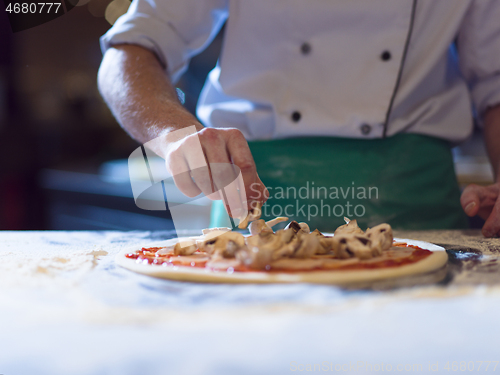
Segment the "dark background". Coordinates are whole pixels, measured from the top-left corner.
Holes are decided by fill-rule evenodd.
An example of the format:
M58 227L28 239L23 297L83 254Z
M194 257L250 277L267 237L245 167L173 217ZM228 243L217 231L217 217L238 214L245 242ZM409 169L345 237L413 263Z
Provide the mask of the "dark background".
M98 93L96 82L97 71L102 57L98 38L111 27L104 14L111 0L91 0L54 20L27 30L13 33L5 12L0 13L0 229L167 229L172 227L167 212L144 212L135 207L130 187L123 183L111 183L102 178L102 165L108 161L127 158L139 145L120 128ZM192 60L189 70L178 84L185 94L187 108L194 112L198 95L208 71L214 67L219 54L220 35L206 51Z

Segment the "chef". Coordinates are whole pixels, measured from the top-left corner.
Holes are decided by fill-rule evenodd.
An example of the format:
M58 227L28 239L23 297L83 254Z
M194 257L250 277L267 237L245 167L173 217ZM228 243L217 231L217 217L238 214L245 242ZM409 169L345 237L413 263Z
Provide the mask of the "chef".
M285 216L306 221L324 231L340 225L343 216L350 216L366 227L386 221L396 228L419 229L464 228L467 215L485 218L483 234L488 237L500 234L500 56L500 2L496 0L457 0L453 2L429 0L251 0L134 0L128 10L100 40L104 55L98 78L100 91L117 119L129 134L141 143L155 141L154 151L164 158L178 188L188 196L195 196L202 192L215 200L211 223L221 226L224 206L215 186L220 173L199 168L201 160L209 165L233 163L242 173L247 205L266 202L262 210L264 217ZM471 136L474 121L482 127L496 182L489 186L468 186L460 197L450 148ZM181 105L173 85L186 70L191 57L203 50L213 39L224 23L226 27L220 59L208 77L199 99L196 119ZM195 143L201 144L201 152L193 152Z

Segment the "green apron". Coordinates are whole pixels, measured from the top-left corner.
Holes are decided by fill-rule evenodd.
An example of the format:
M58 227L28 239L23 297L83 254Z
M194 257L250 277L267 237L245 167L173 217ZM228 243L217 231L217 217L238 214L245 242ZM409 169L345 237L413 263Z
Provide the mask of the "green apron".
M400 134L389 138L368 140L324 137L297 138L278 140L249 142L259 176L270 192L270 198L263 207L263 219L268 220L277 216L285 216L300 222L307 222L313 230L317 227L321 231L331 231L344 223L343 216L358 220L362 229L386 222L397 229L458 229L467 227L467 220L459 202L460 196L449 143L435 138L412 134ZM221 201L215 201L212 209L211 226L231 226Z

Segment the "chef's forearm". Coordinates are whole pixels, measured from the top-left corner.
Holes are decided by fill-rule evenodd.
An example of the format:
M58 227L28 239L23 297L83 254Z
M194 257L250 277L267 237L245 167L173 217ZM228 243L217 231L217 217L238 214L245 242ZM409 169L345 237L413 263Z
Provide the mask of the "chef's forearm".
M118 45L109 49L105 54L99 70L98 79L98 86L101 93L114 115L123 128L137 141L144 143L164 133L193 125L199 130L203 128L196 118L192 115L180 104L175 90L164 70L154 53L139 46L133 45Z
M495 182L500 182L500 112L500 105L491 108L486 111L484 118L485 127L484 128L484 136L487 150L489 158L493 168L495 178Z

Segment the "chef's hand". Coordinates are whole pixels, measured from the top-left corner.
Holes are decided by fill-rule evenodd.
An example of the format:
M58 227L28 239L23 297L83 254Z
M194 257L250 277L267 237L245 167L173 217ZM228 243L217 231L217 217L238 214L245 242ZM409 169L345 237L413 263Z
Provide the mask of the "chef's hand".
M485 237L496 237L500 236L500 183L496 183L488 186L481 186L473 184L467 186L464 190L461 196L461 204L466 214L471 217L478 215L486 221L482 229L482 232Z
M167 139L167 146L164 153L167 168L173 176L176 185L182 193L192 198L203 192L209 199L216 200L223 199L227 210L233 218L241 218L245 216L246 210L253 208L256 202L262 203L266 201L268 196L267 190L257 174L256 166L247 142L242 133L238 129L224 128L206 128L196 131L195 127L191 127L191 131L186 130L180 139ZM238 167L242 178L237 179L238 171L234 166Z
M128 44L119 44L107 49L99 70L98 81L100 91L115 116L132 137L166 160L167 169L172 173L176 184L183 193L191 197L195 196L202 192L212 199L224 199L225 203L231 207L231 216L240 217L235 207L245 205L248 201L251 209L253 201L264 202L268 193L257 174L255 164L247 143L240 131L235 129L218 129L204 128L192 114L188 112L178 100L177 92L166 73L167 67L159 60L154 52L140 46ZM240 190L230 179L236 175L232 164L238 167L242 174ZM225 196L221 197L218 191L223 188ZM224 188L229 183L230 187Z

